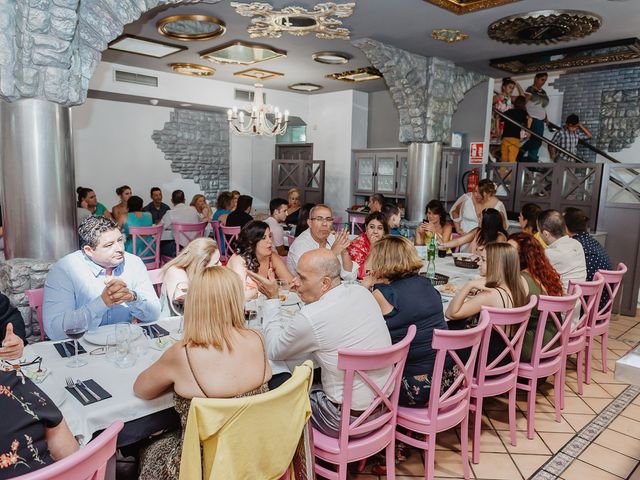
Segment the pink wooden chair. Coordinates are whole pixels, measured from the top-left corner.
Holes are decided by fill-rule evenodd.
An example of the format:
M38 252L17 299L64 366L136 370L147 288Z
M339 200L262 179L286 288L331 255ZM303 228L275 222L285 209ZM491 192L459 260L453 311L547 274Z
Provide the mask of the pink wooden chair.
M315 462L315 472L325 478L330 479L346 480L348 474L347 463L367 458L386 448L387 479L395 479L395 429L401 378L410 344L416 334L416 327L412 324L403 340L388 348L373 350L352 350L344 349L338 351L338 369L345 371L344 382L344 394L342 408L341 427L338 439L329 437L313 428L315 457L338 466L336 472ZM351 422L351 410L353 387L356 373L375 395L374 401L355 420ZM378 387L374 381L369 377L368 372L384 368L392 368L391 374L382 388ZM381 407L384 413L371 418L372 412L380 412Z
M350 214L349 218L351 226L351 235L357 235L364 231L364 226L366 215Z
M534 430L537 383L538 379L554 375L554 400L556 421L560 423L561 397L561 391L564 387L562 369L564 365L567 341L572 321L572 316L581 292L580 287L575 287L574 294L561 297L540 296L538 302L539 317L532 348L531 358L528 363L521 362L518 371L518 377L526 383L517 382L517 388L528 392L527 405L527 437L533 440ZM556 333L549 341L545 341L544 336L545 328L549 322L554 322Z
M333 226L335 231L339 231L342 227L343 229L343 217L341 216L333 216Z
M188 224L173 223L172 226L173 233L176 246L176 256L179 255L180 251L183 247L180 242L187 244L196 238L203 237L205 236L205 230L208 222L200 222L202 223Z
M129 232L132 237L132 242L133 254L138 256L145 264L148 270L156 269L160 267L160 243L163 230L163 225L158 225L149 227L129 227ZM138 243L141 243L141 251L137 251Z
M36 315L40 330L40 339L41 341L45 340L45 332L43 324L43 310L42 310L44 298L44 288L37 289L25 290L25 296L27 297L30 307L36 311Z
M615 298L620 288L623 277L627 270L626 264L619 263L617 271L600 270L595 274L601 276L604 280L603 295L605 291L608 295L608 301L603 307L596 312L587 328L586 335L587 339L586 356L586 383L590 385L591 379L591 367L593 344L596 337L601 336L602 370L606 374L608 370L607 361L608 331Z
M222 238L224 245L225 254L221 256L221 261L226 263L233 254L234 250L232 246L232 242L237 238L241 231L241 227L233 227L221 226L222 234Z
M123 421L116 421L88 444L75 453L48 466L31 473L20 476L14 480L104 480L109 459L115 455L117 436L124 426Z
M516 308L498 308L482 307L481 318L486 318L489 324L483 336L478 358L476 372L473 378L471 388L470 411L474 413L473 436L473 448L472 463L479 464L482 409L484 398L509 393L508 407L511 444L515 447L517 443L516 430L516 392L517 374L522 347L530 315L537 302L537 298L532 296L528 305ZM502 340L504 348L495 358L489 361L490 343L492 337Z
M155 290L160 298L161 287L163 283L163 277L164 273L162 269L157 269L153 270L148 270L148 274L152 284Z
M217 220L211 220L210 223L213 231L214 237L218 246L218 250L222 253L222 244L220 230L221 223Z
M432 378L429 403L427 408L418 408L398 407L398 426L425 436L423 440L396 430L396 439L413 446L425 450L425 478L430 480L434 477L436 433L461 425L461 451L463 463L464 478L468 480L470 473L468 454L468 428L470 395L473 375L477 356L482 337L488 326L488 320L485 316L476 327L464 330L433 330L432 348L437 351ZM456 377L450 387L441 392L440 386L447 355L453 360L458 369ZM471 352L465 364L461 359L457 351L470 348Z
M288 246L290 249L292 245L296 238L295 236L290 234L286 234L286 235L288 242Z
M584 360L587 340L586 333L588 326L597 310L603 290L604 280L600 275L596 274L593 281L589 282L585 281L584 282L570 281L568 291L572 295L578 286L581 291L580 301L581 313L579 320L575 327L569 333L567 343L567 347L562 372L564 386L566 382L566 376L567 362L569 355L577 354L577 361L576 365L578 392L581 396L583 393L583 377L585 368L585 364ZM565 390L563 386L561 392L561 409L564 409Z

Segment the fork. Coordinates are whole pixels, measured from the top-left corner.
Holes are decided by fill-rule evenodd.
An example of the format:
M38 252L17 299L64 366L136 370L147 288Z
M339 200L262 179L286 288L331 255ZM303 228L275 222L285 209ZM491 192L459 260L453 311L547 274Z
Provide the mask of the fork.
M84 401L87 405L90 401L82 392L73 381L71 377L66 377L66 382L67 386L71 389L75 389L75 390Z

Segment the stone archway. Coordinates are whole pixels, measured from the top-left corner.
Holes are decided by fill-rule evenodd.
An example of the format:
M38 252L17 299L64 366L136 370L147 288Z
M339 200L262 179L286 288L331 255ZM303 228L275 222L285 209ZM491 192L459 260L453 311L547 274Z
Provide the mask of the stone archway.
M217 3L221 0L10 0L0 3L0 99L9 102L26 98L39 98L67 107L81 104L85 101L90 80L108 43L116 38L122 33L124 26L137 20L142 14L162 5L186 3Z

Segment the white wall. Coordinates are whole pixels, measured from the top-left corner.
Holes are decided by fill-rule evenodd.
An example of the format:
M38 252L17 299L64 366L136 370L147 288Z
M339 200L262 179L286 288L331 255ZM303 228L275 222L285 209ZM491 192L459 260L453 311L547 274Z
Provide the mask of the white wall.
M318 160L325 160L325 203L332 207L336 215L346 215L344 211L350 205L352 148L366 148L368 97L366 93L349 90L309 96L309 105L308 128L307 134L308 141L314 144L314 158Z

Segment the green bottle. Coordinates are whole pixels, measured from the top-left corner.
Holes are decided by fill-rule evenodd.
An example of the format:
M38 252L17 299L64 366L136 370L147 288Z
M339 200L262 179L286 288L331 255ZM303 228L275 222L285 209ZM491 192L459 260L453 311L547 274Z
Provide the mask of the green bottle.
M435 235L433 235L427 249L427 261L428 259L426 274L427 278L434 280L436 272L435 263L435 259L437 252L437 246L436 242Z

